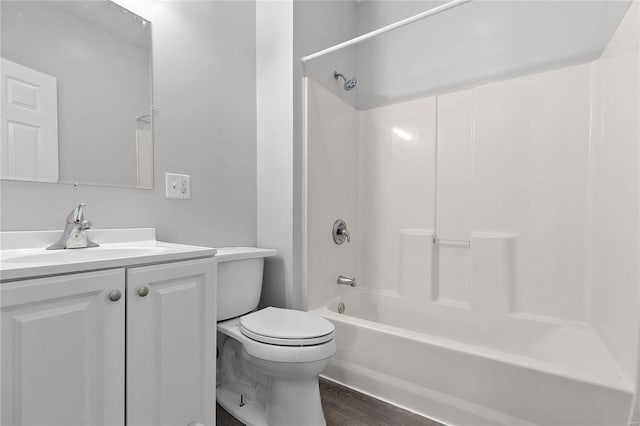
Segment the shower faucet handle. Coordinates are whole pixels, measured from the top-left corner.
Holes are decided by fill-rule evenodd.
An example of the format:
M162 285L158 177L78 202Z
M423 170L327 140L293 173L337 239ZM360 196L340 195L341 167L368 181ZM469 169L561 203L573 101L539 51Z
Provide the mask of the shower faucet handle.
M342 220L338 218L334 224L332 233L334 242L338 245L342 244L346 241L350 244L350 235L348 231L346 223Z

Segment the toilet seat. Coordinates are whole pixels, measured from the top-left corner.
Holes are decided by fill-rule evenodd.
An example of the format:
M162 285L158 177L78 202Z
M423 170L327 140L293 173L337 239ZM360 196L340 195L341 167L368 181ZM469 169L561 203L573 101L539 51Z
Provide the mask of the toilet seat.
M266 344L250 338L241 332L240 318L236 318L226 321L218 322L217 327L218 331L240 342L249 355L256 358L273 362L290 363L296 363L313 362L329 358L335 354L336 348L336 342L333 338L324 343L320 344L305 346L291 346Z
M269 307L244 316L240 318L240 332L248 338L261 343L282 346L311 346L325 343L333 339L335 327L331 322L317 315L301 311Z
M282 346L310 346L317 345L328 342L334 338L334 334L333 332L327 335L313 338L301 339L283 339L260 335L250 331L241 326L240 330L244 336L261 343Z

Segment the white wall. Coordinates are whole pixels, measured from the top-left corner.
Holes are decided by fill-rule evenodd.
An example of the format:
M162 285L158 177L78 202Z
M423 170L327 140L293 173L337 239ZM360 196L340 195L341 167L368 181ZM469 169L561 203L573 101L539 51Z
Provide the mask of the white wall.
M636 393L634 402L634 406L631 413L629 423L632 424L640 424L640 329L638 332L639 342L637 346L638 359L636 361L636 378L635 385ZM640 54L637 54L636 66L640 69ZM638 12L634 13L640 13L638 6L639 2L636 0L634 0L634 6ZM637 91L638 99L640 99L640 84L638 84ZM637 311L640 312L640 299L639 297ZM640 119L638 123L639 128L640 126ZM640 134L640 129L638 130Z
M294 87L296 91L295 100L300 103L301 76L308 76L341 99L350 104L355 106L357 91L343 91L344 80L334 78L334 71L342 72L348 78L356 74L356 60L355 49L344 49L334 53L303 64L300 60L303 56L309 55L325 48L353 38L357 35L357 23L358 15L357 2L353 0L300 0L294 2L294 68L296 72Z
M640 260L640 224L638 220L640 213L640 168L639 164L640 146L640 106L639 102L640 78L640 4L636 1L628 12L602 57L592 66L593 102L593 135L590 147L592 178L590 185L590 211L587 237L591 248L588 259L590 284L588 307L589 320L597 330L627 376L635 372L637 363L639 307Z
M58 85L58 123L60 180L68 182L101 183L136 187L136 117L150 112L151 98L151 63L150 50L58 6L55 2L33 1L2 1L2 45L0 51L2 57L55 77ZM103 4L104 9L118 6ZM90 151L94 157L85 156Z
M303 190L304 178L303 174L304 154L303 115L303 77L311 75L341 99L352 105L356 102L355 93L342 90L342 83L334 80L332 71L336 70L352 76L355 71L355 56L350 52L345 51L324 60L329 62L303 65L299 59L327 47L349 39L357 35L357 9L355 0L296 0L294 4L294 46L293 65L294 69L293 88L294 134L293 161L294 194L293 214L294 246L294 280L302 293L303 273L302 269L303 261ZM301 296L298 302L299 307L304 306L304 300Z
M395 105L391 107L362 111L358 114L357 157L357 189L358 216L356 224L358 232L352 239L358 246L358 272L359 284L362 288L380 290L397 294L402 292L402 279L398 274L400 264L408 254L403 244L418 231L427 242L431 242L435 213L436 120L436 98L425 98L419 100Z
M308 203L309 263L321 258L325 265L338 248L324 245L324 254L314 252L321 241L328 240L329 225L317 215L341 216L341 209L357 209L357 217L352 218L353 244L358 245L358 279L361 287L400 294L402 282L397 273L408 257L414 257L403 244L418 233L428 240L433 232L438 239L469 241L476 232L518 236L508 267L516 272L509 283L508 306L502 306L504 300L494 300L496 310L523 313L572 321L587 321L586 255L587 185L591 107L590 86L591 78L590 65L581 65L439 96L431 97L349 114L338 100L315 87L310 99L308 131ZM469 251L441 246L436 252L438 266L431 296L435 301L470 307L479 284L468 270L471 260ZM318 280L310 266L308 287ZM355 132L348 125L355 117L360 128ZM353 139L358 139L358 150L353 152ZM337 265L332 265L332 273L340 273ZM357 178L357 191L352 190L353 180ZM343 192L352 196L341 199Z
M353 221L354 243L360 245L358 275L360 287L401 294L398 270L411 255L403 244L417 231L428 240L431 233L444 240L470 241L474 232L518 235L512 259L515 275L509 285L508 307L496 300L496 309L575 321L586 321L586 248L587 174L590 127L590 66L583 65L440 96L436 98L426 98L357 113L359 129L355 137L349 132L341 116L352 118L341 108L316 94L310 103L309 142L309 251L316 250L311 236L328 226L313 220L321 212L339 216L339 210L356 202L358 215ZM478 285L471 273L463 272L470 267L468 250L438 247L438 278L434 284L432 299L460 306L469 306ZM353 168L358 168L357 199L349 198L332 205L330 195L337 191L354 192L351 188ZM337 248L328 246L324 255L308 256L326 261ZM356 137L359 145L355 155L348 142ZM333 173L340 173L341 179L332 179ZM349 162L342 164L342 151Z
M290 60L293 54L293 5L291 1L267 1L259 0L256 4L256 62L257 96L257 240L258 246L278 249L278 255L265 261L261 306L297 306L299 286L293 286L293 228L293 92L293 68Z
M513 311L578 321L586 321L586 235L588 154L590 131L590 70L587 64L479 87L473 91L473 98L468 100L473 106L473 197L470 212L474 230L506 232L519 235L515 254L516 274L511 288Z
M639 122L638 5L634 3L601 59L593 62L359 112L314 82L310 82L307 133L308 154L307 199L308 213L307 304L314 307L339 294L333 276L355 268L359 292L375 295L405 311L402 317L419 314L439 319L445 337L473 340L474 333L464 333L483 323L523 331L535 327L566 331L589 349L569 363L591 372L606 367L608 377L627 383L635 382L638 336L640 194ZM350 226L357 256L332 244L324 231L331 216L352 216L357 212ZM358 138L356 177L337 154L353 157L352 139ZM430 244L433 236L445 240L470 241L470 248ZM391 318L385 306L371 306L372 312ZM545 331L549 336L533 345L541 350L556 333ZM359 127L355 132L349 124L356 115ZM345 198L334 195L337 188L344 188ZM475 342L480 345L493 345L486 339Z
M357 259L361 238L358 229L358 145L358 112L351 106L334 95L312 80L308 78L305 82L305 144L304 163L306 176L304 221L306 225L303 250L304 273L304 309L312 309L322 306L330 299L338 295L337 274L361 278L357 274ZM337 246L332 237L333 224L338 219L345 220L352 240Z
M273 1L265 0L257 2L257 62L258 102L257 110L258 124L258 246L278 248L279 255L266 261L261 304L302 308L302 229L302 79L306 71L300 61L301 57L332 44L343 41L356 34L355 1L315 1L299 0ZM355 67L355 57L345 53L330 65L351 73ZM336 93L342 93L341 86L333 80L333 69L329 72L317 77L329 84ZM353 94L350 102L356 102Z
M215 246L234 245L255 245L256 239L255 18L255 4L251 2L218 1L214 2L154 2L154 94L158 109L154 119L155 149L155 170L154 191L83 186L76 189L67 185L9 181L1 181L1 230L61 229L67 214L77 202L88 202L87 215L96 228L133 227L150 226L158 228L158 239L177 242ZM164 172L190 173L192 198L187 201L164 199ZM79 152L79 156L90 156L92 152Z
M601 53L628 7L629 1L526 1L474 1L385 34L359 44L357 48L358 108L365 109L429 95L460 90L482 84L587 62L596 59ZM444 2L427 0L413 1L358 1L358 32L366 32L431 8Z

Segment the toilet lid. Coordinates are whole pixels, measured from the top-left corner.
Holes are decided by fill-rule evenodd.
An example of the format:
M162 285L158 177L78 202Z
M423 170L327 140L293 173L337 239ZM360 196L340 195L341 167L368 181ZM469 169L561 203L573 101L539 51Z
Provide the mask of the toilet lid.
M331 322L313 313L301 311L269 307L247 315L240 318L240 331L247 337L263 343L287 346L304 346L315 345L327 342L333 339L335 327Z

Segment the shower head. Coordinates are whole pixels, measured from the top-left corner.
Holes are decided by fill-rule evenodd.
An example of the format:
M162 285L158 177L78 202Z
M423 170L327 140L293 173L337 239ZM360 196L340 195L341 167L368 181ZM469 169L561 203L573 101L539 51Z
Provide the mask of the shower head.
M355 79L350 79L345 81L344 86L343 86L345 90L349 91L353 89L357 86L357 79L353 78Z
M357 84L357 79L353 78L354 79L349 79L345 78L343 74L339 73L336 71L334 71L334 79L338 81L338 78L342 78L344 81L344 86L343 86L345 90L349 91L355 88Z

